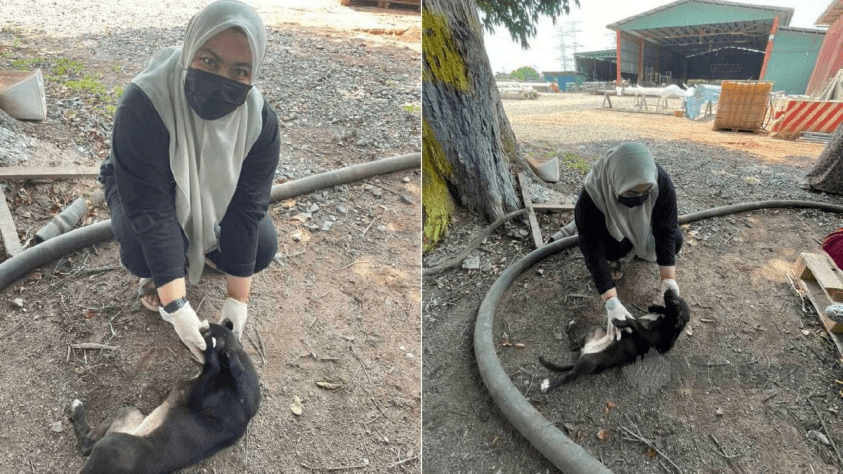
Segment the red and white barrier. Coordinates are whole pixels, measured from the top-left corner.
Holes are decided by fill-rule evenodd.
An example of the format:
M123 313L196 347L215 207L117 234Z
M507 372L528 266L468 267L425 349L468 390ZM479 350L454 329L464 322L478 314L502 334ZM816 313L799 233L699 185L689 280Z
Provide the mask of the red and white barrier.
M773 138L796 139L803 132L832 133L843 121L843 101L794 100L790 100L786 106L783 114L772 126Z

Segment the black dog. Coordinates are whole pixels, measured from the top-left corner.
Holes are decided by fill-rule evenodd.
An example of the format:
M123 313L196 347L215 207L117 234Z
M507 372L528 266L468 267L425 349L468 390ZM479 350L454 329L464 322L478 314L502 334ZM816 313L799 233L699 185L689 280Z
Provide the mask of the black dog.
M77 399L71 404L71 419L83 455L89 455L81 473L150 473L168 473L193 464L233 444L245 433L248 423L258 410L260 398L260 388L253 364L232 332L232 323L226 319L223 326L212 324L202 334L207 344L203 369L197 378L180 383L160 406L146 417L137 409L127 407L118 409L92 431L86 420L84 405Z
M637 319L611 320L615 327L626 330L621 332L621 340L616 340L611 336L607 336L603 328L595 328L586 341L576 362L563 365L557 365L539 357L539 362L551 371L568 372L563 375L543 380L541 384L541 392L547 392L574 380L579 376L598 373L608 368L633 363L638 357L642 357L652 348L663 354L670 350L689 320L690 309L687 303L678 296L674 290L670 289L664 293L664 306L653 305L648 308L649 314Z

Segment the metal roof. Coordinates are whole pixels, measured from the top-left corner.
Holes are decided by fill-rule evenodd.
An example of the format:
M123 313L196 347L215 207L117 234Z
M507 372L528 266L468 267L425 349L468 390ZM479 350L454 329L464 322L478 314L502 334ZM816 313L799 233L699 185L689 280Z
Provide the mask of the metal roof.
M617 53L616 49L611 49L607 50L603 50L586 52L581 52L575 53L572 55L576 58L583 58L605 60L616 60Z
M642 38L646 41L681 54L687 57L729 46L744 48L764 52L774 19L777 15L781 26L788 26L795 9L770 6L744 4L719 0L679 0L611 24L607 28Z
M843 13L843 0L832 0L827 8L815 22L816 25L825 26L829 26L840 17Z

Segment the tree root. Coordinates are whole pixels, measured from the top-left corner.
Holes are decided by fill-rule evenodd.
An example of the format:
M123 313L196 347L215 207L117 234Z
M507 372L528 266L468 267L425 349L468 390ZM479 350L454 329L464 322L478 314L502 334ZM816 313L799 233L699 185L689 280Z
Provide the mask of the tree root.
M472 240L465 249L456 256L441 264L436 266L423 269L422 275L425 276L435 275L460 264L467 256L470 252L478 247L484 239L491 235L492 232L503 224L515 218L526 214L528 209L521 209L505 215L493 223L485 229Z

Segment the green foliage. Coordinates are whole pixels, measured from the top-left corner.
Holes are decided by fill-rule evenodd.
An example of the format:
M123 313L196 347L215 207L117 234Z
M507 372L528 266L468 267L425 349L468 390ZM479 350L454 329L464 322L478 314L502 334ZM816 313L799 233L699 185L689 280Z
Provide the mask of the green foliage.
M540 81L541 77L539 73L530 67L522 67L509 74L509 78L514 80L523 81Z
M569 152L565 152L560 156L560 160L566 169L579 172L583 175L586 175L590 169L590 164L580 156L574 153Z
M75 76L82 72L83 66L82 64L76 61L70 60L66 58L58 58L53 69L54 74L61 76Z
M72 90L79 90L88 91L94 94L101 99L107 99L107 92L105 86L101 81L101 77L98 75L86 74L82 79L76 80L69 80L65 82L65 86Z
M13 40L13 48L19 48L23 45L22 44L20 40L16 35Z
M420 112L422 108L418 105L411 103L406 103L403 105L403 109L407 112L412 114L416 114Z
M494 27L502 25L509 31L513 41L519 41L523 49L529 49L528 39L535 37L536 33L535 25L542 15L551 17L555 26L557 17L563 13L568 14L570 10L569 0L477 0L478 5L484 14L482 21L484 28L491 33L494 33ZM579 0L573 0L574 4L579 7Z
M22 58L16 59L11 62L12 66L17 70L26 71L39 67L46 65L47 61L44 57L34 57L32 58Z

